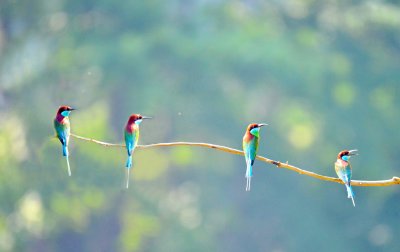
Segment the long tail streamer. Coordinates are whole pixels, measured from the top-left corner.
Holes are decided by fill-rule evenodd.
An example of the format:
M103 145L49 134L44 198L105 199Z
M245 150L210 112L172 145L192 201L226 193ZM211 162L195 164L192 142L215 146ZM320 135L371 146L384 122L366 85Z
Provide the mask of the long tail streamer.
M68 169L68 175L71 176L71 171L70 167L69 160L68 156L66 156L67 165Z
M347 185L346 183L347 192L348 194L348 198L351 198L354 208L355 207L354 194L353 190L352 189L351 185Z
M245 176L247 180L246 187L246 191L250 191L251 187L251 183L252 171L252 166L249 162L247 165L246 174Z
M129 186L129 182L130 174L130 169L128 169L130 168L126 169L126 187L128 190Z

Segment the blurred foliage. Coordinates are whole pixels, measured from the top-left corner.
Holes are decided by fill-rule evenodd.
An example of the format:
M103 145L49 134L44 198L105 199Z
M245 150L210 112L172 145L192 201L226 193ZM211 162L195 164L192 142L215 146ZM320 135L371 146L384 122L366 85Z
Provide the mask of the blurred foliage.
M273 1L230 1L158 0L117 2L109 0L49 1L4 0L0 2L0 207L0 251L321 251L398 251L400 231L400 192L398 188L355 188L357 208L353 208L342 185L320 181L257 162L251 193L245 193L245 163L242 157L194 147L148 149L135 152L131 189L123 190L125 151L120 148L109 148L73 139L70 144L72 177L68 177L58 141L54 137L52 121L59 104L67 104L79 108L71 115L72 131L77 134L112 142L123 142L122 128L131 112L155 116L142 124L140 144L179 141L202 141L239 148L245 127L249 122L265 122L271 125L261 132L260 154L323 174L334 176L333 163L340 149L358 148L361 155L352 160L355 179L379 180L399 175L400 80L400 6L398 1L325 1L295 0Z

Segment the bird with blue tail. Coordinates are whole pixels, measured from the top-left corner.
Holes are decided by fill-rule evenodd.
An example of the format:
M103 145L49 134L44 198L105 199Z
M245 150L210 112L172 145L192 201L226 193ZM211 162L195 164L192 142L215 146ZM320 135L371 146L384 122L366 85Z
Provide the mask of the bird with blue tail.
M260 124L249 124L243 137L243 149L247 167L246 170L245 176L247 181L246 186L246 191L250 191L251 185L251 178L253 175L253 166L257 153L259 142L259 132L261 127L268 125L269 124L262 123Z
M69 176L71 176L71 172L68 155L69 156L68 150L68 146L70 134L70 125L69 116L71 112L72 111L76 109L69 107L71 106L60 106L57 112L56 116L54 120L54 126L56 133L57 138L59 139L62 145L62 152L64 157L66 157L68 172Z
M338 177L343 181L345 185L347 190L348 198L351 198L353 205L354 206L355 206L354 197L354 193L351 184L352 173L352 169L349 160L351 156L358 155L356 150L344 150L338 153L337 160L335 163L335 170L337 174Z
M125 127L124 132L124 133L126 148L128 156L126 163L126 188L130 187L129 186L129 178L130 170L132 166L132 155L137 145L139 138L139 126L143 119L151 119L151 117L143 116L139 114L132 114L129 118Z

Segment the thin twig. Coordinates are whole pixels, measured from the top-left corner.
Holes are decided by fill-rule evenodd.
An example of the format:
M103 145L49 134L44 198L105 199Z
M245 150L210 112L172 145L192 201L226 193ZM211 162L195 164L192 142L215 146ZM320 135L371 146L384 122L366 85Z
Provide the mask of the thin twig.
M170 143L161 143L145 145L139 145L135 148L141 149L157 147L182 146L193 146L204 147L218 150L229 153L243 156L244 152L239 150L219 145L211 144L207 143L185 142L172 142ZM296 172L302 175L306 175L312 177L322 180L327 181L343 184L343 183L340 179L322 175L316 173L301 169L292 165L289 165L288 162L284 163L279 161L277 161L258 155L256 158L261 161L272 164L280 168L285 168ZM385 186L400 185L400 177L393 177L392 179L374 181L352 180L352 186ZM104 142L93 139L71 134L71 136L81 140L87 141L102 145L108 147L125 147L125 144L116 144Z
M108 147L125 147L125 145L123 144L116 144L99 141L91 138L88 138L77 135L71 133L70 136L74 137L78 139L91 142L102 145Z

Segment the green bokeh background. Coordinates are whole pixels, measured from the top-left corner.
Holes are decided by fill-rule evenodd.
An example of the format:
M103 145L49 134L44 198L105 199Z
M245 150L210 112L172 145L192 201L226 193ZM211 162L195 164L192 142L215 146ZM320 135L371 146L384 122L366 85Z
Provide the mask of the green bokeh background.
M2 0L0 4L0 251L274 251L400 251L400 187L355 187L356 207L347 199L344 186L304 176L260 162L256 162L251 192L245 192L245 163L243 157L203 148L189 147L156 148L137 151L134 156L134 167L129 190L123 189L125 152L122 148L109 148L75 139L70 142L72 177L68 177L59 142L53 136L52 120L59 105L67 104L80 109L71 113L72 133L110 142L122 143L124 123L132 112L155 117L141 124L141 144L177 141L199 141L241 148L241 139L248 122L267 122L270 126L262 129L259 154L325 175L335 176L333 164L339 151L348 148L359 148L360 155L352 159L353 179L378 180L400 175L400 109L400 1L325 1L303 0L264 1L157 0L135 1L90 0L78 1L56 0Z

